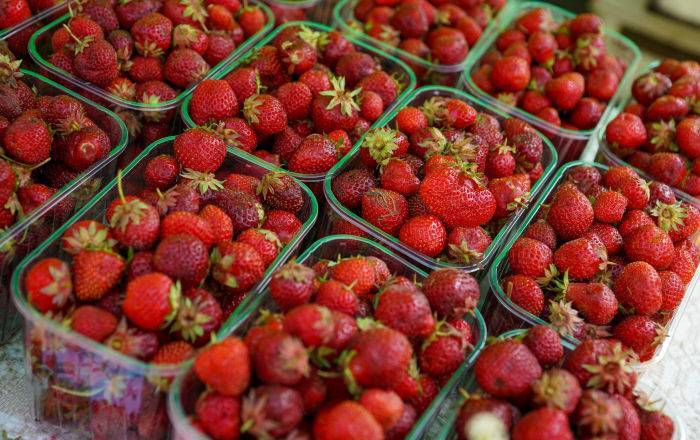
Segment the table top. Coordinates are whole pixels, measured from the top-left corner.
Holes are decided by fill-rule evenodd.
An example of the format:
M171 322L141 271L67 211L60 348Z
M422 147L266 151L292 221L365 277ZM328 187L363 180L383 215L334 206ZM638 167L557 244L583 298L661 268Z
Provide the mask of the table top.
M694 294L680 321L664 359L643 374L644 384L650 384L654 395L658 393L667 397L683 420L688 439L700 438L700 360L700 339L694 331L695 317L700 316L700 294ZM24 368L22 338L19 334L8 344L0 349L0 438L45 439L71 440L76 437L67 432L52 426L34 421L33 417L31 392ZM695 289L700 290L700 283L695 283Z

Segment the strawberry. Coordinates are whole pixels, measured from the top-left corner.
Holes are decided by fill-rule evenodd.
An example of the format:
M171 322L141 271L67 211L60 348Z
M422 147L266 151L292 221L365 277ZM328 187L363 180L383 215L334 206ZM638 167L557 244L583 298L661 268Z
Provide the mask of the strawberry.
M561 186L555 194L547 215L547 221L553 228L560 239L567 240L579 237L591 226L594 218L594 212L590 202L579 190L574 187L569 187Z
M117 318L110 312L99 307L88 305L84 305L75 309L70 318L70 325L72 330L97 342L101 342L114 332L117 326Z
M407 197L416 192L418 189L420 181L415 175L410 165L404 160L392 158L386 164L381 171L380 183L382 188L397 192Z
M595 220L605 223L617 223L621 221L625 212L627 204L627 200L623 195L618 192L612 191L605 191L597 197L593 205Z
M435 329L435 324L427 298L419 291L412 287L404 287L392 284L381 292L376 303L374 316L378 321L387 326L401 332L410 338L427 338Z
M159 58L151 57L135 56L130 61L129 69L127 73L132 80L138 83L156 80L163 81L163 63Z
M244 102L245 100L259 92L259 83L260 79L256 70L248 67L243 67L234 70L226 76L224 78L231 88L236 96L238 102Z
M515 424L512 433L513 439L522 440L527 440L541 438L540 436L545 436L546 438L569 439L574 439L573 434L571 431L566 413L560 410L545 407L534 410L528 413Z
M696 118L686 118L679 122L676 127L676 142L681 152L691 159L695 159L700 156L700 151L697 146L700 138L700 121Z
M405 155L409 146L408 140L403 133L387 128L377 128L367 133L361 145L360 151L362 160L367 166L372 167L378 165L386 165L390 158L395 157L399 158Z
M24 280L28 302L43 313L58 311L64 306L71 295L73 286L70 275L68 264L61 260L54 258L44 258L34 265L28 270Z
M345 171L332 180L331 187L334 195L339 202L344 206L350 209L354 209L360 206L364 194L370 190L374 189L376 186L373 176L366 168L358 168Z
M7 0L0 4L0 9L2 12L2 18L0 21L0 27L5 28L9 28L31 17L32 15L29 5L26 1L12 0Z
M153 265L153 253L149 251L137 251L129 263L127 270L127 279L131 280L141 275L149 273L154 272Z
M258 138L252 127L242 119L238 118L226 118L223 122L223 137L226 144L243 150L247 152L252 152L257 148L258 142ZM221 123L217 127L217 132L221 132Z
M157 364L170 364L177 365L192 357L194 350L190 344L184 341L173 341L175 342L170 342L160 347L152 359L152 363Z
M440 322L434 332L424 342L419 355L419 364L422 372L436 376L445 376L451 374L458 369L465 357L467 346L467 342L459 332L449 324Z
M632 315L625 318L616 325L613 330L613 336L620 341L626 346L634 350L640 357L642 361L650 359L654 353L658 345L662 342L665 335L662 328L656 323L648 317L643 315Z
M266 21L265 13L263 11L260 7L254 5L250 5L241 9L239 13L238 20L241 26L244 30L246 36L251 36L255 34L263 28Z
M679 275L671 271L663 271L658 273L662 283L662 303L660 311L673 311L679 305L683 298L685 293L685 284Z
M411 345L405 335L392 329L380 327L359 332L351 347L351 351L346 353L354 353L354 355L341 356L341 365L345 372L345 379L351 391L358 386L371 387L382 387L391 386L399 376L400 372L405 371L411 359L412 353ZM390 352L394 355L390 357L382 355Z
M624 247L628 258L633 261L643 261L652 265L655 269L660 270L667 269L673 260L674 252L673 243L667 233L661 229L653 225L648 225L637 228L625 237Z
M294 262L289 262L273 273L270 283L270 294L277 305L285 311L294 307L308 302L313 294L314 288L313 284L314 276L313 270Z
M338 154L336 149L327 137L319 134L311 134L304 139L296 150L292 155L289 162L289 170L295 172L307 174L312 174L323 173L329 170L338 160Z
M459 30L448 27L439 27L429 32L427 36L426 41L431 50L431 56L441 64L445 64L450 65L457 64L464 60L469 51L469 47L465 37Z
M543 243L533 239L523 237L518 239L513 245L508 253L508 261L514 273L521 274L533 277L539 277L543 275L552 262L553 256L552 250Z
M125 268L125 263L119 255L111 252L98 250L93 251L89 250L84 250L77 253L73 259L73 276L74 290L77 298L83 301L93 301L101 298L119 282Z
M256 192L261 195L263 202L272 209L281 209L293 212L297 212L303 207L304 201L302 190L299 184L291 177L285 173L273 172L265 175L258 186Z
M559 335L550 327L542 325L536 325L529 330L523 339L523 343L535 356L542 366L549 366L554 365L562 359L564 354ZM545 380L544 375L540 381ZM572 407L570 412L574 410Z
M649 439L664 439L673 438L675 427L673 420L667 415L659 411L654 411L642 410L640 416L640 438Z
M227 33L222 31L214 31L209 34L209 44L204 57L208 64L212 66L216 65L230 55L236 47L236 44L232 37Z
M661 288L662 284L659 276L655 269L647 263L642 261L638 261L626 265L615 281L613 289L618 300L624 307L633 307L636 313L643 314L652 314L659 310L661 306L662 300Z
M358 115L360 108L357 102L357 95L360 93L361 89L350 90L346 89L346 79L343 75L331 79L331 90L322 91L313 99L311 110L311 117L317 129L322 132L328 133L337 129L342 129L346 131L351 131L358 119Z
M145 184L149 187L165 190L173 186L175 183L180 170L179 164L174 157L168 154L162 154L155 157L148 162L144 171L144 178Z
M571 283L566 290L565 295L567 299L572 302L573 307L584 315L587 322L596 325L604 325L609 323L618 314L618 300L609 287L602 283Z
M406 106L397 112L396 121L397 129L402 132L410 136L422 129L428 128L428 120L421 110L418 107Z
M167 17L157 12L153 12L144 16L135 22L129 30L134 39L135 47L139 53L145 56L161 56L168 50L171 44L171 39L173 24Z
M432 272L425 280L423 286L423 292L427 298L433 311L441 318L458 318L462 316L475 308L478 302L480 291L476 279L465 271L451 268L444 268Z
M315 302L332 310L338 311L353 316L358 312L358 299L350 287L342 283L335 280L329 280L320 284L315 298Z
M371 224L385 232L395 236L405 221L408 214L408 206L405 198L400 194L390 190L380 189L373 189L363 193L361 205L362 213L362 217Z
M480 259L492 243L492 239L484 229L480 227L468 228L456 227L448 234L447 241L447 252L450 258L456 261L468 264ZM409 213L410 211L410 199L409 201Z
M383 108L387 108L396 100L398 93L398 84L396 80L384 71L378 70L364 77L357 83L357 87L362 89L363 91L376 93L382 99Z
M89 250L112 249L116 243L110 233L109 228L101 223L94 220L83 220L75 223L68 228L62 237L62 249L70 254L74 255L83 250Z
M274 261L282 247L280 240L274 232L263 229L249 229L242 232L237 238L238 242L249 244L257 251L266 267Z
M647 171L654 179L671 186L677 186L682 183L686 176L686 161L678 154L666 152L655 153L651 156Z
M246 99L244 103L244 114L247 121L255 130L258 134L265 135L271 135L281 132L287 124L287 115L281 102L276 98L270 95L264 94L256 94Z
M301 342L296 338L283 331L277 330L271 330L260 336L252 354L253 362L257 376L266 383L292 386L298 384L309 372L308 356Z
M595 243L585 238L578 238L562 244L555 252L553 258L554 263L561 273L567 272L569 277L576 280L583 280L592 278L604 267L607 261L607 252L603 246L599 246Z
M359 298L366 298L374 286L377 280L376 269L376 264L366 258L360 257L344 258L332 267L331 278L344 284L348 285Z
M47 160L50 155L52 140L52 136L48 125L40 118L30 113L26 113L16 119L5 129L4 134L3 144L5 152L13 159L27 165L36 165Z
M332 340L334 333L334 322L332 313L328 308L315 304L303 304L287 311L284 318L284 330L291 335L296 337L307 347L315 347L328 346Z
M529 225L525 232L524 237L533 239L543 243L549 247L553 252L557 247L557 238L554 230L547 221L541 219Z
M63 162L71 169L75 171L83 171L102 158L107 155L112 146L109 138L103 130L94 126L83 127L83 128L68 135L65 140L66 145L60 155Z
M126 289L126 296L122 307L126 317L141 329L155 331L170 323L176 314L181 292L179 285L174 283L169 277L161 273L155 272L137 277L128 283Z
M668 95L655 99L647 108L645 112L645 119L648 121L653 121L673 119L682 119L688 112L688 105L687 101L679 97Z
M584 92L585 80L581 74L576 72L570 72L559 76L548 82L545 87L545 92L547 96L559 110L571 110L582 97Z
M588 435L592 435L610 433L616 433L622 421L622 409L618 401L608 394L602 391L589 389L585 391L581 397L578 407L574 416L577 420L577 427L579 431Z
M173 333L179 334L183 339L197 346L205 345L210 342L212 332L218 330L221 324L223 314L218 301L207 290L194 288L187 291L183 297L179 305L177 315L174 320L170 330Z
M111 231L115 239L125 246L132 247L136 250L143 250L149 248L154 244L158 237L160 222L158 212L155 208L137 197L120 195L120 197L112 202L108 207L105 217L109 222Z
M255 249L249 244L237 242L219 242L211 254L212 274L213 278L217 281L228 291L232 293L241 293L250 290L262 277L265 267L262 259Z
M204 55L208 47L208 36L204 31L190 24L177 24L174 28L172 33L173 39L173 46L177 48L188 48L193 50L202 55ZM167 17L174 21L172 17ZM167 5L170 2L166 2Z
M564 411L567 415L571 415L576 408L582 394L581 388L575 376L566 370L557 368L553 368L543 373L540 379L533 384L534 395L533 400L537 406L544 406Z
M203 128L190 128L176 138L173 143L173 149L175 157L182 167L190 169L198 172L207 173L215 172L223 164L226 154L226 146L222 139L218 137L213 133Z
M163 73L165 79L176 86L185 88L200 81L209 72L209 66L202 56L192 49L186 48L178 48L171 51L165 62Z
M231 336L219 342L211 345L202 350L197 357L194 364L194 370L198 378L218 393L227 396L235 397L243 394L249 386L251 375L251 358L247 346L238 338ZM230 365L236 365L235 369L231 370Z
M347 400L336 404L320 412L313 422L313 434L315 439L320 440L349 440L357 438L361 438L369 440L380 440L384 437L382 426L373 416L371 412L366 409L361 404Z
M221 395L214 392L209 392L202 395L197 401L195 406L196 422L201 426L203 431L215 438L236 438L240 435L241 421L240 423L241 403L239 397L230 397Z
M496 417L502 424L503 435L507 435L515 420L516 410L513 406L503 401L484 396L470 395L462 404L459 410L455 424L459 440L468 440L477 428L479 420L483 413L487 413Z
M295 237L302 228L302 224L298 218L294 214L287 211L277 210L272 210L267 213L267 217L261 228L274 232L282 243L286 245Z
M432 258L437 257L443 250L445 246L447 238L447 233L443 224L436 216L430 215L424 215L411 218L402 226L399 232L399 237L400 241L408 246L408 247Z
M313 98L313 94L310 88L304 82L290 82L282 85L275 91L275 95L282 105L287 115L288 120L301 120L306 118L309 114Z
M515 174L510 176L493 179L489 181L488 189L496 200L496 210L494 214L494 218L504 218L519 207L525 205L529 197L530 183L530 179L528 175L524 174Z
M203 80L195 89L190 100L189 107L189 113L195 123L199 125L205 124L211 120L222 120L226 118L235 116L238 112L239 106L237 97L227 81L221 80ZM186 87L186 84L181 87Z
M73 60L73 67L77 75L81 78L102 87L108 85L112 80L118 76L118 70L117 55L115 50L112 45L103 39L91 40L86 39L77 44L75 56Z
M533 315L538 316L542 314L544 307L544 296L540 287L534 279L525 275L516 274L508 276L502 283L502 289L511 301Z
M304 417L304 408L302 396L297 390L279 385L263 385L251 390L244 399L241 413L241 417L245 424L247 432L253 435L262 437L273 436L277 437L287 435L294 430Z
M163 236L155 250L153 258L153 266L156 271L164 274L175 280L179 281L185 289L199 285L207 275L209 267L209 257L207 247L204 243L193 235L181 234Z
M361 405L367 409L381 425L385 431L396 425L400 420L404 412L404 404L400 397L394 392L374 388L364 391L358 401Z
M475 364L474 374L477 382L482 389L496 398L523 399L532 394L531 384L542 376L542 370L536 358L524 344L510 340L502 340L494 343L484 348Z

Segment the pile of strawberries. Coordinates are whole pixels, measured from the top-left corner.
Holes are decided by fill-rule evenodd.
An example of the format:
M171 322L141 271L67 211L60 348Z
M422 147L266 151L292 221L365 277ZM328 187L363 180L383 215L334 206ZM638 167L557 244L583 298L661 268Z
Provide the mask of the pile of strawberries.
M396 236L408 247L430 258L440 258L463 264L470 264L481 259L496 233L510 214L527 203L532 186L542 174L543 141L529 124L514 118L501 121L486 113L481 113L460 99L437 95L424 101L420 107L406 106L398 112L394 122L396 128L382 127L371 130L364 138L356 166L343 172L333 179L332 191L338 201L384 233ZM336 219L333 226L334 233L366 234L342 219Z
M700 64L694 61L679 61L672 59L666 59L659 66L637 78L632 85L632 94L635 100L606 126L605 137L612 151L631 165L643 171L655 180L680 189L693 196L700 195L700 104Z
M50 257L36 262L27 273L24 281L29 303L39 311L63 323L72 330L126 355L157 364L176 364L191 356L196 348L208 342L221 323L262 278L265 270L300 229L302 225L297 216L305 203L302 187L294 180L281 172L270 172L260 179L221 168L226 150L222 140L196 127L177 137L172 146L173 154L160 154L150 159L143 170L144 189L137 195L125 195L119 180L119 196L107 205L104 224L95 220L76 221L62 236L62 249L70 259L70 264L62 258ZM215 178L215 171L223 180Z
M680 303L700 261L700 249L692 240L700 226L700 212L696 207L677 200L669 186L656 182L648 184L629 167L613 167L602 174L593 166L579 166L573 168L539 214L540 218L529 226L507 253L511 272L502 281L502 289L510 299L529 313L547 320L563 335L572 336L580 340L611 335L636 352L641 360L649 360L665 336L664 327Z
M383 70L381 64L370 54L358 51L339 31L323 32L304 26L282 26L271 44L262 46L246 67L236 68L222 80L206 80L195 89L188 107L189 115L196 124L213 124L229 145L242 149L278 166L283 165L290 171L306 174L326 173L351 147L353 142L369 128L396 99L403 86L398 79Z
M472 79L478 88L510 106L516 106L551 124L573 130L587 130L595 127L603 114L607 103L615 94L627 67L624 60L606 52L606 46L602 30L602 19L594 14L584 13L562 23L555 22L549 9L536 7L518 17L513 27L500 34L495 43L495 48L484 55L477 70L472 74Z
M82 172L107 155L113 147L111 135L120 136L110 131L117 125L105 119L107 115L90 111L79 100L67 95L41 96L23 80L19 68L21 61L16 61L5 55L0 54L0 144L3 153L0 159L0 229L6 229L45 203L59 190L75 179ZM72 212L75 201L73 197L67 197L53 209L50 215L58 222L65 220Z
M0 31L4 31L20 24L30 19L33 15L50 8L59 3L63 3L63 0L0 0ZM26 55L27 49L27 44L32 34L40 28L41 23L37 23L15 32L6 39L9 45L16 54L22 56Z
M269 292L282 313L262 312L253 326L241 338L232 336L201 351L194 364L194 373L208 388L196 399L192 424L215 440L234 439L245 433L260 438L311 438L322 440L375 440L404 438L444 384L464 361L475 339L474 331L462 317L476 306L479 296L478 283L470 274L454 269L442 269L431 273L422 285L401 275L392 276L385 262L376 257L353 256L332 261L320 260L311 267L291 261L274 273Z
M433 0L359 0L354 8L354 18L361 23L353 23L371 37L384 43L395 47L414 56L439 65L455 65L464 61L470 48L474 46L491 20L506 3L502 0L491 0L457 1L453 2ZM419 79L431 73L427 68L409 60L405 60L409 62Z
M454 425L458 440L465 440L477 438L525 440L591 438L669 440L674 437L675 425L672 419L657 408L649 398L635 389L638 378L630 366L633 357L616 341L597 339L587 340L565 356L557 333L547 326L536 326L519 337L498 339L481 352L476 362L474 372L480 391L466 396Z

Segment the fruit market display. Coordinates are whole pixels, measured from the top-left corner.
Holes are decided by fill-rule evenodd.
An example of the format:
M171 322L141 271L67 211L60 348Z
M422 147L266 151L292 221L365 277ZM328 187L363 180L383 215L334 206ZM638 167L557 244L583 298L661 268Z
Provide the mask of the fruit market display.
M589 130L596 127L609 101L615 96L620 82L627 68L625 60L609 51L602 29L603 20L594 14L582 13L567 21L556 22L549 8L533 8L525 11L518 17L510 28L502 32L495 41L495 47L482 57L477 68L472 71L471 81L483 92L510 106L516 106L550 124L572 130Z
M506 3L501 0L449 1L427 0L360 0L346 3L349 17L342 17L348 19L351 30L358 31L392 49L396 49L396 54L409 64L418 78L428 83L441 83L449 78L453 84L456 77L444 74L461 71L460 65L464 62L470 50L478 41L487 26Z
M19 68L22 61L0 53L0 144L2 151L0 162L0 229L6 231L53 198L60 190L76 180L93 165L108 157L112 149L117 147L121 133L116 117L100 110L89 103L62 92L39 77L32 75L25 77ZM75 206L75 194L71 194L54 206L49 214L59 224L71 215ZM40 93L38 89L50 89L50 94ZM8 253L8 249L3 249L2 254ZM47 229L43 237L49 236Z
M320 260L311 267L294 262L287 263L273 274L268 291L279 313L263 310L251 328L237 336L231 336L201 351L194 362L194 374L207 387L197 399L191 424L214 439L231 439L247 435L259 438L313 438L320 440L404 438L437 395L441 387L463 363L478 335L464 318L477 304L479 296L478 282L466 272L449 268L432 272L421 284L400 275L392 276L385 262L379 258L359 256Z
M675 424L672 418L636 388L637 376L630 366L633 357L619 342L603 339L588 339L566 356L556 331L544 326L537 326L515 337L499 338L480 353L474 368L474 376L479 388L477 392L467 395L459 410L454 429L459 440L476 438L526 440L591 438L642 439L674 439Z
M221 79L204 81L195 89L187 107L188 114L194 124L215 124L229 145L242 149L278 166L282 165L291 172L307 175L323 174L351 149L353 143L396 101L406 84L407 77L398 77L396 72L387 72L372 52L364 52L338 31L332 30L327 32L303 25L285 25L279 30L271 41L258 49L246 66L237 67Z
M604 138L612 153L655 180L677 188L694 197L700 195L700 116L700 64L695 61L680 61L667 58L656 67L636 78L631 88L633 100L606 126Z
M548 202L539 210L537 219L529 225L508 251L509 272L500 279L502 290L509 299L529 314L546 320L563 335L583 340L593 335L614 337L633 350L642 361L649 360L665 337L665 327L684 297L686 286L691 280L700 260L700 250L693 240L700 226L700 213L696 207L678 199L668 186L657 182L649 184L639 177L631 168L618 166L603 172L592 166L573 166L565 179L554 191Z
M499 230L513 212L527 205L532 187L543 173L543 140L527 122L514 118L501 121L489 113L479 112L462 98L445 96L432 96L418 105L407 105L398 111L392 125L371 129L363 139L360 148L359 161L333 178L330 188L336 201L354 213L365 230L371 224L380 235L395 237L408 248L431 259L437 259L463 265L470 265L480 260ZM333 225L334 232L348 231L347 220L337 219ZM367 235L365 231L354 228L357 234Z

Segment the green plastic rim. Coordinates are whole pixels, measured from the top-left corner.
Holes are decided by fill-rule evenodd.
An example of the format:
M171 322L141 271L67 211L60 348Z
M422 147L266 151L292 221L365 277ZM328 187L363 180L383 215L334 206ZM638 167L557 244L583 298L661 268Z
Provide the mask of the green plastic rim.
M512 229L524 214L527 208L521 209L512 214L510 218L493 238L481 260L470 265L460 264L428 257L415 251L408 247L397 238L377 228L341 204L334 194L332 188L332 182L334 178L351 165L352 161L357 159L363 141L367 133L365 133L346 156L329 171L324 183L324 192L331 207L345 219L377 239L387 244L425 267L434 268L451 267L473 272L485 269ZM444 96L455 97L466 102L480 107L479 111L487 110L491 113L502 118L512 117L501 110L492 108L480 99L460 90L443 86L424 86L413 91L393 110L381 118L371 129L383 127L391 123L400 109L408 105L420 104L413 101L420 98L421 93L430 93L434 96ZM543 141L544 147L549 154L551 159L544 169L542 175L531 189L531 203L547 182L554 170L558 161L557 151L547 137L538 132Z
M19 69L24 76L43 83L55 89L80 101L83 105L92 107L104 113L117 124L121 133L118 141L108 154L79 175L58 191L45 203L11 226L0 234L0 248L4 248L17 238L29 226L45 215L67 196L75 191L86 181L94 176L109 163L117 158L125 150L128 140L128 131L124 122L115 113L99 104L89 100L52 80L30 70Z
M185 97L189 95L200 81L194 83L182 91L173 99L156 104L148 104L136 101L126 100L113 95L89 82L83 80L51 64L38 49L38 38L60 26L72 17L69 12L47 24L33 34L29 41L28 50L31 57L40 67L45 69L73 86L86 90L98 97L114 105L133 110L147 112L155 112L169 110L178 106ZM202 79L209 79L215 75L228 64L243 54L274 27L275 19L271 9L263 2L256 0L248 0L262 9L266 18L265 25L258 32L247 39L226 58L214 66L210 70Z
M256 53L264 46L270 43L282 32L289 27L296 26L305 26L314 30L324 32L329 32L335 29L323 24L306 21L293 21L282 24L266 36L247 52L237 59L220 70L209 79L222 79L232 71L242 66ZM350 35L344 35L351 43L380 58L385 59L398 66L407 79L404 90L398 94L396 100L385 110L384 115L391 112L401 104L403 100L416 86L416 79L412 70L401 60L376 48L361 40L355 38ZM312 174L307 174L292 172L285 169L288 174L304 182L322 182L329 172ZM191 94L182 101L181 112L182 118L188 128L197 126L189 114ZM378 126L383 117L380 117L370 128ZM234 147L226 147L230 150L242 151Z
M22 290L21 276L35 260L39 259L51 244L60 239L66 230L90 210L103 203L110 192L117 187L117 179L113 179L69 220L56 230L43 242L21 261L12 275L11 288L13 301L25 320L48 329L54 334L70 339L72 344L79 345L82 349L98 354L109 362L145 375L166 376L173 376L193 361L189 360L177 365L153 365L117 352L84 336L67 330L57 322L47 318L28 303ZM249 293L246 299L258 297L260 291L266 286L272 272L280 265L287 260L311 229L318 215L318 204L313 194L305 184L298 182L308 199L310 207L309 217L303 224L301 230L268 267L261 280ZM122 175L126 176L143 160L162 145L173 141L176 136L170 136L156 141L143 150L139 155L122 170ZM231 320L236 321L245 300L223 324L216 335L223 335L225 326ZM251 163L269 171L278 171L258 158ZM233 156L245 163L247 160L229 152Z
M616 31L603 26L603 33L605 37L610 37L632 53L632 59L629 63L619 83L616 93L608 102L607 106L596 127L585 130L572 130L554 125L518 107L509 106L491 96L476 85L472 79L472 74L480 65L479 61L488 50L492 49L500 33L509 28L514 21L524 12L531 9L543 8L567 19L573 18L576 14L560 7L544 2L531 1L521 3L513 2L518 7L508 10L513 15L500 19L487 37L480 39L468 56L467 61L469 68L464 71L462 81L466 82L467 87L479 97L491 105L508 112L537 126L553 134L576 140L584 140L589 139L605 119L607 115L623 98L632 81L641 57L640 49L633 41Z
M406 436L406 440L419 440L425 431L441 408L446 397L464 378L485 345L487 334L486 324L479 310L474 308L472 324L478 332L479 337L472 351L453 374L450 379L440 390L438 394L414 425L412 429ZM316 253L319 248L336 241L347 240L359 242L368 247L374 249L401 264L410 271L422 278L429 276L426 272L385 247L369 239L350 235L330 235L314 242L298 256L297 261L302 264ZM181 391L183 380L190 373L189 369L182 371L174 381L168 396L168 411L177 433L191 440L204 440L208 438L193 428L189 422L188 415L184 413L181 403L182 395ZM245 318L249 317L256 312L269 293L266 289L250 306ZM235 325L225 337L237 330L243 323L243 319Z
M340 27L343 32L366 40L388 53L394 53L402 59L407 60L428 70L445 74L462 72L469 66L468 62L469 55L461 62L453 64L445 64L435 63L415 55L392 45L369 36L366 32L359 30L350 24L351 22L362 23L354 17L354 8L360 0L342 0L333 8L333 18L335 25ZM510 1L501 9L495 17L492 17L487 27L483 29L482 34L477 44L472 47L476 47L481 39L492 33L496 26L496 22L502 17L504 12L512 8L516 2Z

